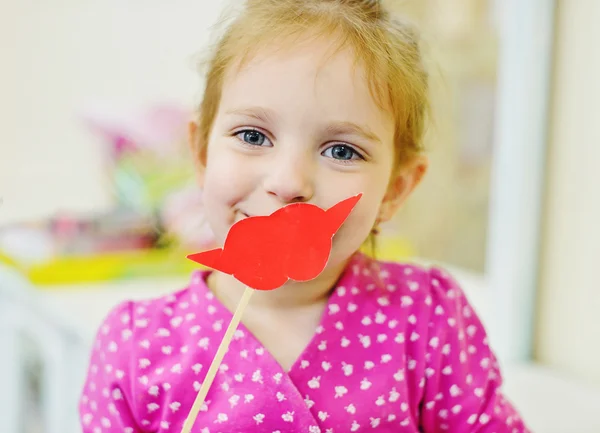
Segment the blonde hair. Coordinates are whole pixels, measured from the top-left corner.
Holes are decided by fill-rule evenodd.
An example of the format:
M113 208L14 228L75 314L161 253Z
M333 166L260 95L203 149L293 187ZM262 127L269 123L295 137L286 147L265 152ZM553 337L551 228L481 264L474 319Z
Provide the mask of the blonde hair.
M261 48L267 46L272 47L275 41L293 41L310 35L334 38L338 50L348 47L353 50L357 62L364 68L373 98L381 109L392 113L395 123L395 167L399 168L413 157L422 152L424 128L430 105L428 97L428 76L423 64L419 41L415 31L408 25L395 18L380 0L247 0L242 11L228 26L218 42L208 62L204 94L199 109L197 156L203 159L213 123L218 109L225 75L236 63L240 68Z

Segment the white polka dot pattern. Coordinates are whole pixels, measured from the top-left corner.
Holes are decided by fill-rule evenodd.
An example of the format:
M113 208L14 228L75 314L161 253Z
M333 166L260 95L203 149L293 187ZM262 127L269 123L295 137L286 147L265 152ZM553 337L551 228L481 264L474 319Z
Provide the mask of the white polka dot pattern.
M193 433L259 432L444 432L519 433L528 432L518 414L500 392L501 378L496 360L488 345L485 331L462 291L450 277L439 269L425 270L415 266L379 262L374 268L364 256L356 254L330 298L314 337L288 372L284 371L257 339L241 324L237 330L193 429ZM109 314L98 333L80 403L81 422L84 433L104 433L179 432L231 317L231 313L214 297L205 284L206 272L196 272L187 289L155 300L123 303Z

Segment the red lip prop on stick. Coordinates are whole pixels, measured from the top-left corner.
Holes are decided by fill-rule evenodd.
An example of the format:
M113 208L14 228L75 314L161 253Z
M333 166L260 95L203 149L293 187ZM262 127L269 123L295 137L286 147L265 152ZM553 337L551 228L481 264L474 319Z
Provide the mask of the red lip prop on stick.
M340 202L326 211L314 205L302 203L291 204L280 209L268 216L251 217L238 222L230 229L223 249L219 249L188 255L189 259L233 276L245 285L258 290L273 290L283 285L290 279L297 281L306 281L316 278L324 269L330 254L332 238L362 196L358 195Z
M249 217L234 224L228 234L223 248L189 255L188 259L233 276L247 286L218 349L182 429L182 433L189 433L198 414L247 304L254 289L259 290L273 290L284 285L289 279L300 282L314 279L324 270L331 252L333 237L363 195L359 194L338 203L326 211L312 204L296 203L288 205L267 216Z

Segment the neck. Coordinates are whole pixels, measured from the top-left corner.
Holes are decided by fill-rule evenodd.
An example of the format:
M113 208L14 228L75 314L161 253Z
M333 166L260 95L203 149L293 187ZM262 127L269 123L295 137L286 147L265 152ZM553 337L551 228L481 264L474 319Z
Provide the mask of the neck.
M252 296L249 303L254 309L273 309L286 310L308 307L326 302L332 290L335 286L349 260L347 260L338 265L328 267L315 279L305 282L288 281L285 285L277 289L269 291L262 291L256 290ZM208 287L221 302L231 310L235 309L245 286L240 282L231 276L214 270L209 276L207 282Z

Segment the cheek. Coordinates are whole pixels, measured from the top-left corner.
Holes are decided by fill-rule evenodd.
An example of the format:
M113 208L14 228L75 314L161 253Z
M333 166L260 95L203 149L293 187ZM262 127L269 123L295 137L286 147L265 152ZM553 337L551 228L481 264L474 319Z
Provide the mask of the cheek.
M384 169L380 169L382 170L370 172L369 175L353 186L353 191L362 192L363 196L357 205L348 217L346 221L334 239L340 254L351 254L362 246L365 241L368 237L378 218L381 205L387 190L388 178Z
M377 197L373 197L368 201L369 197L365 197L368 199L360 203L349 216L346 225L348 229L360 234L361 239L358 241L361 245L369 234L375 223L378 214L381 201Z
M356 184L353 185L353 190L363 193L362 197L348 219L348 225L352 225L356 227L368 227L368 232L372 228L376 220L388 189L388 185L390 177L388 167L386 166L379 166L376 168L371 169L358 179Z
M337 257L338 254L340 260L347 258L361 247L369 235L376 221L380 204L381 203L377 196L364 196L359 203L348 217L344 224L334 237L334 250Z
M248 175L244 170L244 164L238 163L235 158L228 156L228 151L219 149L212 152L208 155L206 170L203 183L206 199L212 204L217 204L229 206L233 206L243 197L248 184Z
M203 201L205 217L215 235L217 241L224 242L227 234L235 218L233 208L247 195L250 184L247 180L249 176L244 172L242 164L236 164L235 158L227 157L224 151L209 152L205 171L202 179L203 187Z

